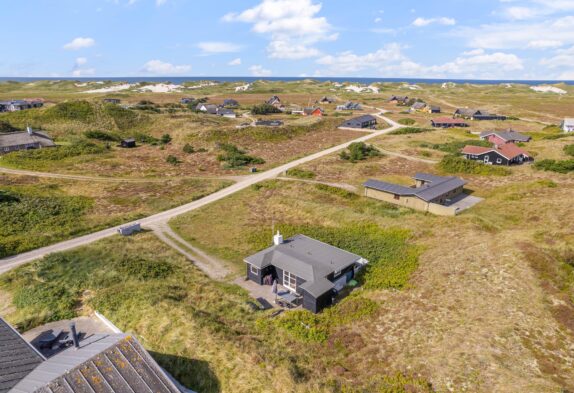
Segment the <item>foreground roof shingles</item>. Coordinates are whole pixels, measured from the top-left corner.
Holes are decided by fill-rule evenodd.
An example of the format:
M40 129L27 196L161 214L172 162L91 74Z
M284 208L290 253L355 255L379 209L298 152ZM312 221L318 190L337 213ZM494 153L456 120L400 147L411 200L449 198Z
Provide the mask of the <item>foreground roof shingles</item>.
M5 147L38 143L43 147L48 147L55 146L55 144L51 138L46 134L42 132L38 131L33 131L31 135L25 131L24 132L20 132L0 133L0 148Z
M16 393L57 393L94 392L116 393L132 392L173 393L180 392L157 364L135 339L130 336L122 334L112 335L95 335L81 342L79 349L71 348L49 359L40 365L17 385L11 392Z
M17 333L10 325L0 318L0 393L8 392L12 388L23 378L33 370L44 360L40 354Z

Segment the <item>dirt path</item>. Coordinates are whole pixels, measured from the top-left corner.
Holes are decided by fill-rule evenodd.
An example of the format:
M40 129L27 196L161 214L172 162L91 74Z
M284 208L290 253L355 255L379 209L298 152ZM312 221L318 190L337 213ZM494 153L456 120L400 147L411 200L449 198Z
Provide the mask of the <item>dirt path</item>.
M260 173L249 176L228 187L193 202L132 222L123 225L129 225L138 222L144 227L160 223L167 223L170 219L200 208L209 204L220 200L260 182L272 179L292 168L337 152L348 147L351 143L364 142L389 133L403 126L390 119L382 117L391 127L368 134L341 144L295 160ZM6 258L0 259L0 274L26 263L43 257L51 253L64 251L95 242L102 239L116 235L122 224L114 227L65 241L41 248Z
M192 262L210 278L216 280L223 280L231 273L226 264L226 263L218 259L207 254L189 243L172 230L167 223L161 223L157 224L151 225L149 227L159 239L169 246L183 255Z

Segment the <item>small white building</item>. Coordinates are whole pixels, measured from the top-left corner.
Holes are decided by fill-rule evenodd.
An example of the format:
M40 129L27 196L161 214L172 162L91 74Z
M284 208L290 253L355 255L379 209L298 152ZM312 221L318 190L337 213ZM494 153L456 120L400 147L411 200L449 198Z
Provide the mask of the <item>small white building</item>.
M574 118L565 118L561 125L562 130L567 133L574 132Z

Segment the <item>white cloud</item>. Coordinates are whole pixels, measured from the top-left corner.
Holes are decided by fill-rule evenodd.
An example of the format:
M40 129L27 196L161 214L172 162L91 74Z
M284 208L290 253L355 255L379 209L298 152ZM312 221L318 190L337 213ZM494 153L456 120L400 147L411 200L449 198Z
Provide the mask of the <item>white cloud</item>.
M516 6L510 6L503 9L503 15L512 20L525 20L538 18L563 12L574 11L574 1L570 0L532 0L528 1L525 1L524 4ZM501 1L504 3L510 3L513 1Z
M528 43L527 47L529 48L536 49L540 49L557 48L562 46L564 44L560 41L556 40L533 40Z
M84 57L77 57L75 61L75 65L78 67L84 65L88 62L88 59Z
M572 69L572 64L574 64L574 46L566 49L557 50L553 56L549 58L542 59L539 63L551 69L564 68L568 68Z
M427 18L418 17L413 21L412 25L416 27L422 27L427 26L431 24L436 24L448 26L451 26L456 24L456 20L452 18L444 17L425 19Z
M250 67L249 66L249 70L253 76L262 77L269 76L273 73L269 70L262 67L264 66L258 65L254 65Z
M228 63L228 65L233 66L237 66L242 64L242 62L241 58L237 58L235 59L234 59Z
M271 41L267 49L270 57L285 59L299 59L317 56L321 53L313 46L320 42L336 40L338 35L332 32L332 27L325 17L316 16L321 10L322 4L314 4L312 0L263 0L258 5L239 13L230 13L224 16L223 20L229 22L241 22L253 24L252 31L269 36Z
M157 6L161 6L165 4L168 1L166 0L156 0L156 4Z
M174 65L170 63L164 62L160 60L151 60L146 63L142 68L142 72L147 74L151 74L165 76L176 75L180 75L185 73L191 71L191 65Z
M374 19L374 23L378 23L382 22L382 18L380 17L378 17Z
M225 42L202 42L197 45L203 52L207 54L224 53L232 53L241 51L241 46L236 44Z
M67 50L77 50L91 47L95 44L95 40L92 38L90 38L79 37L74 39L70 42L64 45L63 48Z
M393 42L374 52L363 55L358 55L350 51L341 53L335 56L326 56L319 58L316 62L324 67L321 72L328 75L350 75L359 73L363 74L368 73L378 76L385 77L396 76L437 77L498 78L513 76L515 72L523 69L523 60L514 54L498 52L489 54L480 49L464 53L452 61L443 64L427 66L415 62L403 53L403 46Z

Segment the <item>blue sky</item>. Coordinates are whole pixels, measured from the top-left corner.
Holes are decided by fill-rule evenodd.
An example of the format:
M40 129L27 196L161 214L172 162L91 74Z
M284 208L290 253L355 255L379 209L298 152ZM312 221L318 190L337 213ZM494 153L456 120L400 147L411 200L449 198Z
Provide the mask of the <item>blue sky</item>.
M0 76L35 76L70 77L90 76L310 76L403 77L510 79L547 79L574 80L574 0L466 0L420 1L354 0L220 0L216 2L193 0L32 0L25 2L12 1L2 6L2 30L6 33L0 58Z

